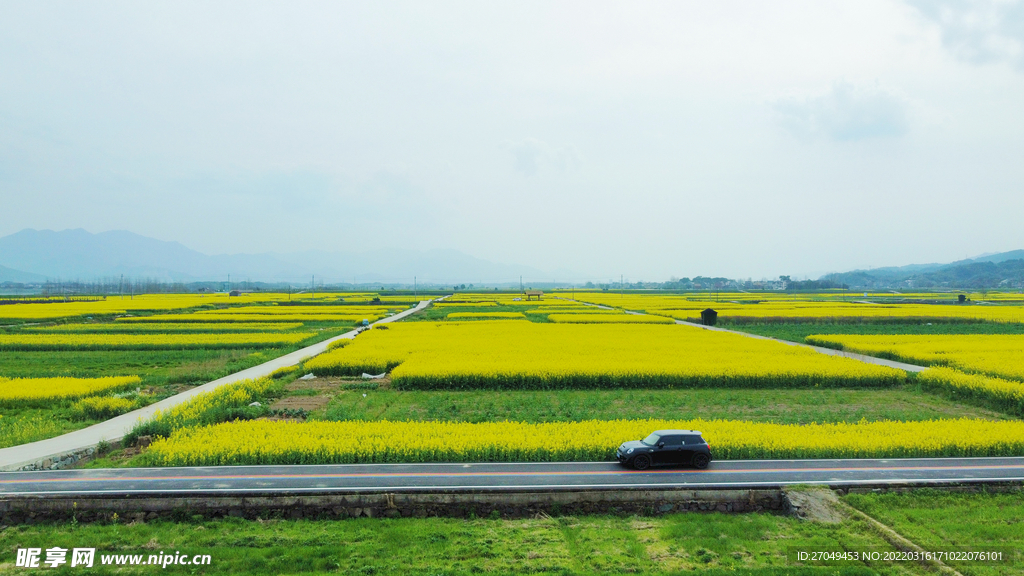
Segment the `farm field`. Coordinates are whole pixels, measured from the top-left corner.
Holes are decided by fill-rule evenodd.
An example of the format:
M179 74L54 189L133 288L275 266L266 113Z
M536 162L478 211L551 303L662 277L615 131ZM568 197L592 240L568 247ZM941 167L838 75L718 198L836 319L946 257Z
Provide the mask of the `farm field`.
M157 401L195 386L261 363L301 347L346 332L369 310L381 315L405 308L404 304L366 306L372 295L334 295L299 305L286 294L263 294L234 297L223 295L152 295L68 303L7 304L0 306L0 318L19 319L0 328L0 383L6 380L38 393L44 389L37 378L130 378L135 384L106 392L99 390L85 398L70 396L34 403L4 401L0 410L0 447L16 445L59 435ZM260 313L258 322L245 322L249 314L229 313L226 321L208 322L200 311L244 311L252 309L268 310L287 309L289 314ZM353 305L344 299L358 299Z
M906 375L902 371L824 355L797 348L731 334L713 333L686 326L610 324L542 324L519 321L480 321L465 323L405 323L365 333L351 345L310 360L305 366L317 375L355 375L393 370L390 382L397 389L445 389L596 388L727 387L890 386L904 382Z
M896 327L888 323L800 323L775 322L769 323L732 325L728 328L735 330L804 344L808 336L825 334L832 335L890 335L895 334L910 335L973 334L1024 334L1024 324L1018 323L967 322L961 323L906 323Z
M770 391L742 389L707 389L507 391L478 390L462 391L402 391L389 388L369 389L345 389L346 385L358 384L339 379L322 378L306 382L296 382L293 394L315 393L317 398L329 398L324 407L311 412L310 418L326 420L456 421L481 422L508 420L533 423L589 420L662 419L724 419L791 424L818 422L857 422L861 420L919 420L966 417L997 420L1012 418L1002 412L960 403L924 392L916 385L905 385L892 388L801 389L775 389Z
M971 334L913 335L897 334L893 335L810 335L805 339L807 343L930 366L946 366L969 372L985 374L997 377L1024 380L1024 335Z
M699 323L701 310L711 307L719 313L718 320L722 325L776 322L859 322L882 323L971 322L991 322L1019 324L1024 322L1024 307L1019 299L1006 299L994 305L981 305L973 302L957 305L955 299L946 300L946 304L924 304L916 302L898 302L882 299L853 298L849 301L823 297L815 294L788 295L752 294L724 294L712 299L698 299L692 296L672 295L645 295L590 292L576 292L575 297L578 301L643 312Z
M234 403L213 399L186 411L194 416L158 420L137 432L163 438L139 456L116 465L238 464L242 463L608 459L617 443L653 426L700 427L723 458L755 458L996 455L1024 454L1024 428L1019 429L1020 394L991 391L1008 386L992 382L951 385L951 375L930 371L916 379L902 371L738 335L677 326L550 322L552 315L653 318L586 306L565 300L532 301L482 294L451 297L404 322L364 333L348 345L307 361L302 370L242 394ZM813 325L890 337L906 329L928 339L933 331L952 341L973 336L953 333L957 328L980 334L980 338L1013 339L1019 325L1004 322L920 323L876 322L809 324L769 320L752 326L792 330ZM592 443L538 452L530 444L564 436L588 436ZM969 429L980 440L970 447L949 439L949 429ZM417 438L422 444L394 447L383 457L372 446L393 444L393 438ZM247 419L277 414L274 421L224 423L240 411ZM549 426L582 426L592 432L562 434ZM777 437L777 446L739 440L748 432L751 438ZM385 380L368 382L358 378L361 373L387 373ZM271 408L246 411L241 408L254 400ZM295 380L301 371L318 375L314 380ZM879 433L876 445L865 440Z
M712 446L717 459L909 458L1014 456L1024 453L1024 421L989 421L964 418L913 422L872 422L790 425L723 420L626 420L541 423L493 422L489 423L356 421L329 422L235 421L199 427L184 427L154 442L136 463L145 466L195 466L438 462L585 462L614 460L615 450L625 439L640 439L654 430L670 429L699 430Z
M1014 573L1024 559L1021 551L1024 547L1024 526L1020 521L1024 506L1021 491L966 493L948 492L932 490L918 490L904 493L868 494L851 494L843 498L845 502L891 527L907 538L925 548L938 549L981 543L988 546L1004 546L1016 550L1015 566L981 566L950 561L948 565L967 574L982 576L993 576Z
M243 519L160 521L129 523L38 524L11 526L0 533L0 548L58 545L68 547L77 542L93 542L99 550L114 554L158 553L162 550L209 554L213 562L200 573L233 575L266 574L406 574L414 576L489 574L522 574L576 576L634 574L657 576L686 573L701 576L898 576L915 574L899 567L868 567L862 564L838 567L794 567L779 542L794 546L842 548L871 546L889 549L888 545L856 519L837 524L814 523L779 515L706 513L653 516L606 515L541 517L528 519L475 518L466 519L422 518L319 520L286 520L270 517L257 522ZM120 568L118 573L133 574L153 573L152 566Z
M515 295L458 294L403 322L368 331L347 345L306 361L304 368L238 393L199 399L142 427L132 438L149 433L159 441L124 465L308 461L313 452L325 462L380 461L371 445L390 435L421 438L426 444L390 452L385 461L608 459L616 438L633 438L652 426L701 427L724 458L1001 454L1024 454L1024 429L1017 430L1018 400L998 402L976 390L996 390L998 383L950 385L939 371L916 380L902 371L743 336L676 325L607 323L604 318L667 319L598 308L563 299L523 301ZM114 366L101 350L64 350L44 359L30 350L3 351L6 376L140 376L137 396L60 407L69 419L148 403L163 391L179 390L206 369L208 376L278 354L281 344L263 351L251 346L268 332L224 332L213 327L237 323L249 330L275 325L293 347L348 328L323 321L338 309L359 310L354 316L391 313L387 306L348 302L336 305L259 302L246 307L136 316L110 322L12 328L0 338L80 340L99 347L103 341L129 342ZM934 338L930 330L953 343L972 337L1015 344L1017 324L1005 322L932 323L792 323L772 319L748 326L793 328L805 326L855 328L870 338ZM588 427L593 443L540 453L528 448L532 440L563 436L550 426ZM997 439L967 448L942 438L950 427L977 429L977 436ZM648 310L680 305L676 296L630 296ZM851 452L845 433L860 440L879 432L879 444ZM288 446L290 451L243 455L245 445ZM190 343L173 350L144 350L144 346L187 339ZM779 437L778 447L741 439L743 435ZM260 322L250 318L278 319L301 315L303 322ZM368 446L369 452L336 451L345 444ZM387 373L383 381L365 382L359 375ZM54 370L63 363L74 364L74 374ZM24 418L39 418L35 408L23 407ZM509 446L487 438L521 438ZM311 381L295 379L307 371L319 376ZM978 334L955 334L951 330L962 327ZM166 334L149 328L171 326ZM186 455L193 452L208 454L198 459ZM189 333L192 324L205 332ZM900 335L904 327L918 334Z
M411 575L496 573L577 575L630 573L654 576L685 573L703 576L898 576L930 573L904 564L835 563L829 566L800 566L786 558L786 547L845 550L871 547L890 551L892 547L857 517L844 516L834 523L801 520L793 517L759 513L738 515L714 513L658 515L562 515L524 519L487 518L428 518L287 520L270 516L260 520L187 518L177 521L66 523L49 522L11 526L0 532L0 547L7 551L18 547L70 546L85 541L110 554L157 553L161 550L210 554L213 562L202 571L211 574L318 574L331 571L360 574L385 574L397 571ZM1024 511L1020 493L950 493L920 489L909 493L850 494L841 501L894 528L899 534L926 548L940 549L977 543L1023 549L1024 537L1019 520ZM1008 566L950 565L971 576L999 576L1010 573ZM128 574L152 572L147 568L121 570Z

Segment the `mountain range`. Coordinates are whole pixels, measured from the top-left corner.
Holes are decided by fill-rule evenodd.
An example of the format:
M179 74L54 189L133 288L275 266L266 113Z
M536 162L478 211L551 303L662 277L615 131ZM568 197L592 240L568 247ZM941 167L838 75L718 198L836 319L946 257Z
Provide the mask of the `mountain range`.
M921 264L860 270L823 276L820 280L826 280L834 284L846 285L855 288L883 289L936 288L959 288L986 289L993 288L1016 289L1024 287L1024 249L984 255L975 258L961 260L946 264Z
M455 250L416 250L384 249L360 253L316 251L285 253L206 255L176 242L158 240L126 231L111 231L94 234L81 229L58 231L26 229L0 239L0 282L31 284L52 280L92 282L122 276L168 282L234 281L250 280L268 283L309 283L314 275L318 284L367 283L411 284L414 278L422 284L477 283L516 284L521 276L534 281L573 278L569 271L550 272L523 265L497 263L473 257ZM943 264L933 263L850 271L822 276L822 287L844 285L854 288L889 289L926 288L1024 288L1024 250L1014 250Z
M430 250L426 251L383 249L360 253L313 251L286 253L207 255L188 248L177 242L162 241L125 231L111 231L94 234L82 229L58 231L26 229L0 239L0 282L32 283L52 279L92 281L96 279L119 277L145 278L166 282L225 281L230 277L236 281L250 279L255 281L308 283L314 275L318 283L413 283L414 277L422 283L481 282L518 282L520 275L531 278L551 278L550 274L527 266L497 263L473 257L456 250Z

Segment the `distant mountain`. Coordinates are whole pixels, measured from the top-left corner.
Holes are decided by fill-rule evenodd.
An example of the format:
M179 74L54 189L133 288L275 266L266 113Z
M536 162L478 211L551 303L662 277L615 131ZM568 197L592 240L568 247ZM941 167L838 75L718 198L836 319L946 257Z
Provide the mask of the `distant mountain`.
M966 289L1024 289L1024 249L1006 252L984 255L947 264L931 264L881 268L869 270L857 270L845 273L825 275L822 279L856 288L881 289L945 288Z
M950 265L958 265L989 262L992 263L999 263L1011 260L1019 260L1024 259L1024 249L1000 253L988 254L971 259L962 260L951 263Z
M425 251L385 249L362 253L311 251L295 253L260 254L207 255L190 249L176 242L161 241L125 231L111 231L94 234L81 229L59 231L26 229L0 239L0 265L32 275L38 280L44 278L86 281L123 275L136 278L144 277L165 281L190 281L244 279L267 282L309 282L312 275L329 283L352 282L412 282L414 275L422 283L510 282L521 275L531 278L551 278L549 274L527 266L499 264L470 256L455 250L435 250Z
M35 274L28 273L1 266L0 267L0 283L8 282L15 283L34 283L43 281L46 277Z

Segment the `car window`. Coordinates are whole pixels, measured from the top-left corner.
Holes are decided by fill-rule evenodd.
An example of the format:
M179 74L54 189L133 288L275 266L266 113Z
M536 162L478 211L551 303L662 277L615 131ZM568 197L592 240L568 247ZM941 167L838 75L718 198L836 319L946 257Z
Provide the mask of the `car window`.
M685 444L702 444L703 442L700 436L694 435L686 435L685 438Z
M657 433L652 433L646 438L641 441L643 443L650 446L654 446L658 444L660 437Z
M678 446L682 445L682 437L675 435L669 435L667 436L663 436L661 440L665 442L666 446Z

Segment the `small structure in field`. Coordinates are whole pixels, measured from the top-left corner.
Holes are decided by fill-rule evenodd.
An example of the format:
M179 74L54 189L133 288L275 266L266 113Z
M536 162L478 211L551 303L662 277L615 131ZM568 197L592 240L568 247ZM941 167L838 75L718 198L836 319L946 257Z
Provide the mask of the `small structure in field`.
M717 322L718 312L710 308L709 308L701 311L701 316L702 324L708 326L714 326Z
M537 290L525 290L526 300L531 301L534 296L538 301L542 299L543 291Z

